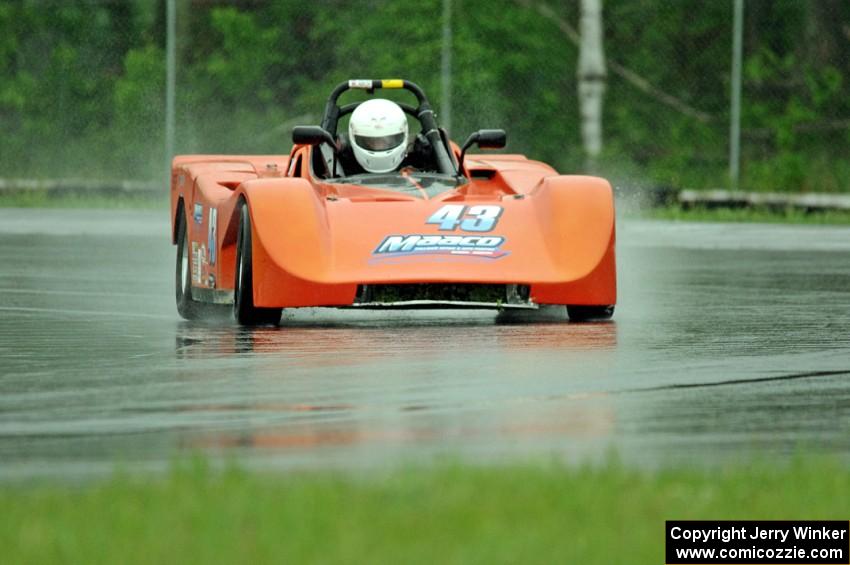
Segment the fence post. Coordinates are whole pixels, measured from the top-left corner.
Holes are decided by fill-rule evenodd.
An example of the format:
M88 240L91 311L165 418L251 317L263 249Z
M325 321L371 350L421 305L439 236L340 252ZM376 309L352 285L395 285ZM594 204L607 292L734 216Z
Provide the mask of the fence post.
M733 41L733 48L731 82L730 142L729 169L731 190L739 190L740 168L740 136L741 92L742 52L744 0L734 0Z
M175 133L175 93L176 71L176 47L175 43L176 35L176 0L167 0L166 5L166 72L165 145L166 179L170 182L171 161L174 153Z
M444 127L447 132L451 135L451 107L452 41L451 14L451 0L443 0L443 13L442 22L443 26L442 35L441 76L440 124Z

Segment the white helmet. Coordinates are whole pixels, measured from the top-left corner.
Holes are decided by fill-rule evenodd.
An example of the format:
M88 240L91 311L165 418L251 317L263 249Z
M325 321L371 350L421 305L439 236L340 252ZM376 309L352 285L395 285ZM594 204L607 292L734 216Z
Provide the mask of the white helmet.
M349 135L355 158L366 171L373 173L385 173L395 170L401 163L406 153L408 136L408 122L403 110L394 102L384 99L371 99L362 103L353 111L349 124Z

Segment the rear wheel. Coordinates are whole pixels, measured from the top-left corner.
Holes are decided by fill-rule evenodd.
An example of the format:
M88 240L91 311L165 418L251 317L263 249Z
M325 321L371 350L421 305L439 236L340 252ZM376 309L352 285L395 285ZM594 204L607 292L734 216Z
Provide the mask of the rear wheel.
M182 211L178 216L176 265L175 280L176 303L178 312L183 319L194 320L200 317L202 305L193 299L191 281L191 258L189 249L188 232L184 215Z
M281 308L264 308L254 306L253 287L251 222L247 204L243 203L240 212L240 226L237 241L237 254L234 297L234 316L237 322L242 325L268 325L277 324L280 320Z
M594 320L606 320L611 318L614 312L614 305L604 306L590 306L576 305L574 306L567 306L567 311L570 321L579 322Z

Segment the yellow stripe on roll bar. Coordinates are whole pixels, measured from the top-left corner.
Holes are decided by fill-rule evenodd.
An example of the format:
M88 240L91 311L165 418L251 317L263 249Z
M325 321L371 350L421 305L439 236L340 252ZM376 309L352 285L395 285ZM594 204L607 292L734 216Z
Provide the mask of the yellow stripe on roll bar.
M403 79L382 79L381 82L382 88L389 89L399 89L403 88Z

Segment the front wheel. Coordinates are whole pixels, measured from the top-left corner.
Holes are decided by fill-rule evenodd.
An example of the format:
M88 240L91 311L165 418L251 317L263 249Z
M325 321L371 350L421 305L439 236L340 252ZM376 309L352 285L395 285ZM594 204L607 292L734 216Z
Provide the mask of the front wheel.
M612 318L614 311L614 305L602 306L587 306L581 305L569 306L566 307L570 321L577 322L581 322L593 320L606 320Z
M243 202L240 211L241 218L237 241L237 254L234 297L234 317L239 324L248 326L259 325L274 325L280 321L281 308L264 308L254 306L252 260L252 239L251 222L247 204Z
M180 316L187 320L194 320L200 318L202 304L194 300L192 296L191 271L191 265L192 257L190 256L187 225L182 211L178 218L177 237L177 249L175 283L176 306Z

